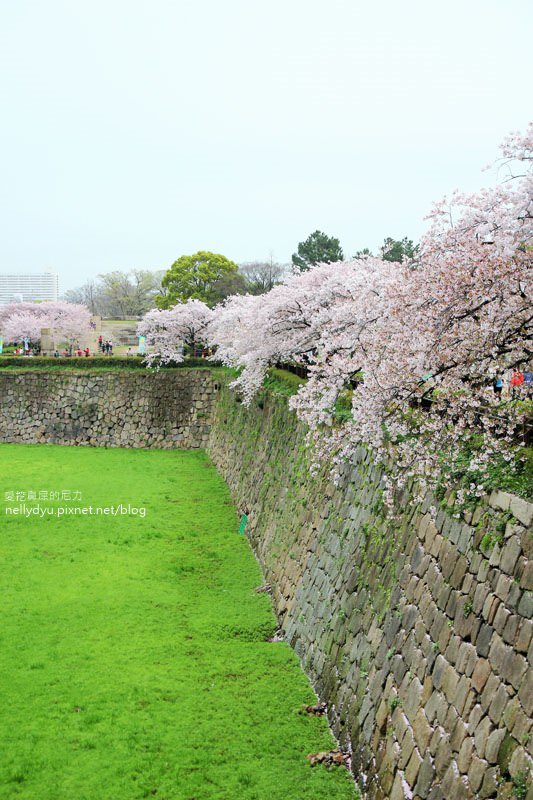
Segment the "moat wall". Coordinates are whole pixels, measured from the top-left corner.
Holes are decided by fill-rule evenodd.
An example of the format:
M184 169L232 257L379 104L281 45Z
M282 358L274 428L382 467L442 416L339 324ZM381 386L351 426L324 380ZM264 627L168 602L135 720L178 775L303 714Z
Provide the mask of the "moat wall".
M213 373L206 369L187 369L163 370L158 373L145 371L95 371L89 372L70 372L65 370L24 372L5 370L0 372L0 394L2 409L0 417L0 442L40 443L118 447L197 448L206 446L212 407L218 385Z
M299 655L321 698L328 703L330 720L342 745L353 750L353 774L366 782L365 795L373 800L491 798L531 797L533 686L533 541L531 533L533 506L504 492L495 492L474 511L454 519L453 509L440 509L434 522L427 511L436 501L428 495L423 504L413 505L407 491L394 520L388 516L382 502L381 473L363 449L336 488L325 474L311 478L306 463L303 426L298 424L283 398L264 397L247 410L225 389L216 405L208 450L229 485L240 511L248 514L247 533L269 584L283 634Z

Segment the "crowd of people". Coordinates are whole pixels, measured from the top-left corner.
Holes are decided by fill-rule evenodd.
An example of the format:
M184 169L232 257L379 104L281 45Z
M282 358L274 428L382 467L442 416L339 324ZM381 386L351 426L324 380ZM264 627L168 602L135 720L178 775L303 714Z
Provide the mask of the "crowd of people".
M103 354L109 356L113 356L113 342L109 340L104 340L102 334L98 338L98 350Z
M63 350L56 349L52 352L42 352L40 346L32 346L16 347L12 354L16 356L33 356L44 355L52 356L56 358L63 357L89 357L91 353L89 346L83 347L78 343L65 346ZM104 340L101 335L98 340L98 353L107 356L113 356L113 342L110 340ZM129 358L135 355L133 348L130 346L125 354Z

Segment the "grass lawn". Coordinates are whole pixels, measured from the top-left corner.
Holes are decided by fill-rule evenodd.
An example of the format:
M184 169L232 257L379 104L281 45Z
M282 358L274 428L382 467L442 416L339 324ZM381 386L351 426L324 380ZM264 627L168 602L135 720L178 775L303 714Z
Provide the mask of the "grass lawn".
M12 445L0 445L0 465L3 481L0 509L2 622L0 628L0 797L27 800L121 800L140 797L166 800L335 800L355 797L347 770L308 766L305 754L334 747L325 719L297 714L301 705L315 698L292 650L284 643L267 641L276 626L268 596L253 591L263 580L245 538L237 533L238 522L226 486L202 452L126 450ZM145 508L147 516L8 516L5 509L20 505L5 498L6 491L81 491L82 499L39 501L41 506L111 507L120 503ZM28 508L36 505L36 500L23 500Z

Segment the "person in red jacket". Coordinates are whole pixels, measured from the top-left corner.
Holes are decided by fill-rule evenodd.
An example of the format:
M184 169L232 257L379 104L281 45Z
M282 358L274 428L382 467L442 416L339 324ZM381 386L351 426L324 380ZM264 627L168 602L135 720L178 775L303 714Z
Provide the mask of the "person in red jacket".
M514 399L516 393L521 391L519 390L524 383L524 374L518 369L513 370L510 382L511 387L512 397Z

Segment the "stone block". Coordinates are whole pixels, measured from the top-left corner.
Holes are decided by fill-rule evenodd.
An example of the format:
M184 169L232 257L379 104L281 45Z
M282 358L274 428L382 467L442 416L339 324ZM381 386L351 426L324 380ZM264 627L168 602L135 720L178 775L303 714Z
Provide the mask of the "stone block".
M468 713L474 702L474 693L472 690L472 684L470 679L465 674L460 678L454 698L452 701L454 706L459 714L462 715Z
M515 652L511 652L504 661L501 672L503 679L510 683L517 691L519 688L523 677L528 667L528 664L525 658L520 654Z
M484 712L487 713L496 692L501 684L501 681L499 677L492 672L488 679L480 698L480 704Z
M466 774L470 768L472 761L472 757L474 746L473 738L467 737L469 738L465 738L460 748L457 761L460 772Z
M518 559L521 554L521 546L517 537L512 536L506 543L502 551L502 554L500 562L500 568L509 575L513 575Z
M428 753L426 753L420 766L417 781L414 788L414 793L424 800L428 799L429 792L433 783L435 775L435 770L431 758Z
M405 769L415 748L415 741L413 731L409 726L405 732L403 737L401 740L400 753L398 763L398 767L403 770Z
M520 586L524 589L531 591L533 590L533 560L527 560L523 568L522 574L520 580Z
M435 664L433 670L432 676L433 684L436 688L440 690L442 686L443 677L446 669L449 665L445 658L440 654L436 657Z
M527 528L533 523L533 504L523 499L516 496L511 496L510 505L510 510L514 517L517 519Z
M459 753L463 743L468 735L468 730L464 721L459 717L451 733L450 740L450 745L454 753Z
M462 641L461 637L452 634L445 652L444 656L450 663L455 664L459 655L459 652Z
M506 511L510 510L511 501L513 496L506 492L495 490L491 493L489 500L489 504L492 508L499 509Z
M505 642L512 645L515 644L517 637L519 628L522 622L521 618L516 614L511 614L508 618L504 629L501 635Z
M416 676L411 682L409 686L405 700L403 705L404 711L412 725L421 704L422 689L422 685Z
M495 589L495 594L504 602L506 601L511 589L512 582L512 578L507 575L501 574L498 579Z
M423 709L419 709L413 721L413 731L414 739L421 753L425 753L432 735L432 730L425 713Z
M451 747L449 741L449 737L445 734L443 734L438 744L436 751L434 763L436 772L439 778L443 777L450 763L452 756Z
M498 788L498 780L499 772L497 767L489 767L485 772L482 784L479 790L479 798L487 798L495 796Z
M523 653L527 653L530 644L533 637L533 622L528 619L523 619L520 623L518 634L516 641L516 649L521 651Z
M509 694L504 684L500 684L495 692L489 708L489 715L491 719L495 724L499 724L505 711L505 709L509 700Z
M431 695L427 702L425 706L425 713L430 723L433 723L437 716L437 710L440 703L445 701L439 691L435 690Z
M485 751L488 739L493 729L493 725L491 721L488 717L484 717L478 724L474 733L474 741L477 754L480 759L483 759L485 755Z
M492 732L488 738L485 750L485 759L491 764L496 764L498 759L500 748L506 733L505 729L499 729Z
M450 577L449 581L451 585L454 589L460 589L468 567L468 563L465 557L460 554L457 559L451 576Z
M524 591L521 599L518 605L518 613L527 619L531 619L533 616L533 592L529 591Z
M472 676L472 686L478 693L482 692L491 672L490 664L488 660L481 658L479 658L474 669Z
M479 655L486 658L488 656L494 632L494 628L490 625L486 624L482 624L479 631L476 642L476 649Z
M405 771L405 778L409 786L414 786L418 776L423 760L420 755L419 751L415 748L412 752L409 762Z
M489 660L493 670L499 673L502 669L505 660L512 652L512 648L505 644L501 638L497 633L494 632L489 653Z
M513 777L521 773L531 775L533 768L533 760L523 747L519 745L513 753L511 760L510 759L509 771L512 777Z
M519 689L518 696L526 714L530 717L533 716L533 667L529 667L523 678Z
M463 673L469 677L471 676L478 660L478 657L476 649L470 642L464 642L460 645L458 657L456 661L456 668L459 673Z
M461 777L456 762L452 760L443 778L441 786L442 792L444 798L454 798L454 800L469 800L469 794L465 782Z
M458 673L452 665L448 665L443 676L441 688L449 704L454 702L460 677Z
M531 753L531 737L533 725L531 718L525 715L520 704L517 711L512 730L513 737L518 741L524 744L527 742L527 747Z
M498 634L502 636L507 620L511 617L511 613L502 603L499 607L494 618L493 625Z

